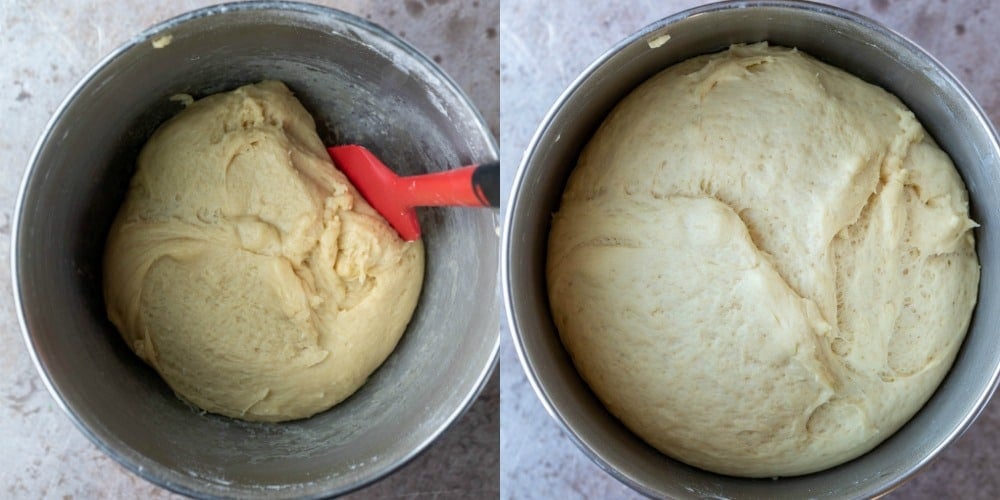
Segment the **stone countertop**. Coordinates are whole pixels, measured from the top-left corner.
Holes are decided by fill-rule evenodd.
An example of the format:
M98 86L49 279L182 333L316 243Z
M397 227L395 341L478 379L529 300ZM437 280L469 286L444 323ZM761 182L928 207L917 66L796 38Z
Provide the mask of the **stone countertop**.
M501 189L506 200L515 168L534 130L557 97L583 69L618 41L654 21L703 2L687 0L654 1L608 2L592 2L584 9L574 0L533 1L529 0L503 0L500 32L501 56L501 160L505 166ZM592 463L573 443L541 406L519 365L505 322L502 318L501 371L501 497L506 498L630 498L639 496ZM969 89L996 124L1000 118L1000 54L990 48L994 42L995 20L1000 18L1000 3L987 0L923 0L919 1L865 0L843 0L828 2L875 19L915 41L945 64ZM944 451L922 472L890 495L895 498L1000 498L1000 403L998 395L966 433Z
M16 193L32 148L52 113L78 80L100 59L140 31L170 17L216 2L197 0L150 2L135 0L101 0L55 1L0 0L0 107L4 114L0 127L0 263L0 383L0 498L160 498L176 496L130 473L95 447L71 422L47 392L28 355L14 311L9 269L10 225ZM496 135L499 129L499 0L456 1L440 0L327 0L320 3L346 10L383 26L437 61L471 97ZM499 486L499 376L496 372L473 407L424 453L391 476L354 494L362 498L436 498L497 497Z

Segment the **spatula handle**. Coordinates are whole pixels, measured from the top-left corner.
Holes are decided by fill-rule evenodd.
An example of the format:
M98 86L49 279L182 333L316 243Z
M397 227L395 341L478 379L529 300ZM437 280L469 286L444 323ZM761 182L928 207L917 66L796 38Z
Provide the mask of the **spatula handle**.
M494 161L477 165L473 165L445 171L415 176L401 177L398 181L408 194L409 206L468 206L499 207L499 162Z
M500 169L499 160L487 163L479 164L473 172L472 179L473 189L478 196L483 206L498 208L500 203Z

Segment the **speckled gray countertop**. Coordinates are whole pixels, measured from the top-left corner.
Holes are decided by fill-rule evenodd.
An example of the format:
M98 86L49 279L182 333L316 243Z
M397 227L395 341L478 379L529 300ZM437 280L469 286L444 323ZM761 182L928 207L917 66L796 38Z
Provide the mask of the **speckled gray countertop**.
M507 195L514 168L533 130L556 97L579 72L614 43L648 23L701 2L687 0L612 2L505 0L383 0L320 1L373 20L407 40L438 62L471 96L495 133L502 132L503 194ZM358 498L489 498L501 491L504 498L628 498L636 495L595 466L575 447L542 408L523 375L505 329L502 340L501 368L472 409L426 452L392 476L355 494ZM0 260L8 261L11 215L17 187L32 147L53 110L81 75L103 56L137 32L163 19L213 2L194 0L143 2L135 0L44 1L0 0L0 102L5 116L0 122L0 157L4 159L0 184ZM58 408L43 387L23 345L11 298L9 266L0 266L0 491L2 498L76 497L81 498L167 497L171 495L128 472L93 446ZM987 0L930 0L924 1L858 0L830 2L872 17L916 41L946 64L970 89L996 123L1000 113L1000 56L989 48L993 41L993 21L1000 16L1000 3ZM892 494L898 498L1000 498L1000 406L994 400L972 428L919 475Z
M621 39L656 20L704 2L690 0L606 2L503 0L501 22L501 158L505 168L502 189L505 199L512 181L514 168L535 129L554 100L584 68ZM540 405L519 365L504 321L501 349L501 497L506 498L629 498L639 496L598 468L572 442ZM964 83L997 124L1000 119L1000 53L990 47L995 43L996 19L1000 18L1000 2L985 0L852 0L828 2L873 18L910 38L934 55ZM892 498L999 498L1000 492L1000 404L996 397L965 435L939 455L923 472L891 494Z
M175 496L134 475L103 454L79 432L46 391L24 345L14 311L9 270L10 223L17 189L31 150L51 114L81 76L99 60L141 30L180 13L218 2L199 0L158 1L124 0L31 1L0 0L0 106L4 118L0 120L0 279L0 498L159 498ZM318 2L367 18L403 38L440 64L470 96L496 135L499 128L499 0L450 1L446 0L333 0ZM495 374L478 400L432 447L390 477L354 494L358 498L495 498L499 493L499 376Z

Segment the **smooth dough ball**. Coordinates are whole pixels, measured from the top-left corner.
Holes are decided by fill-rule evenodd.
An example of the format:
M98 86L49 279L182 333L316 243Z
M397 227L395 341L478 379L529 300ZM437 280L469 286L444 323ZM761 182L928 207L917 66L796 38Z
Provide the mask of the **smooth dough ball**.
M104 288L109 318L137 354L160 373L179 396L205 410L246 420L277 421L304 418L329 408L354 393L393 350L413 313L422 283L424 259L421 242L404 243L334 167L306 110L281 82L268 81L198 100L158 129L141 151L127 196L110 230L104 258Z
M930 139L912 113L890 93L794 50L757 44L685 61L652 77L617 105L583 151L566 187L548 242L547 279L551 309L562 340L578 370L607 408L637 435L667 455L713 472L750 477L797 475L825 469L863 454L891 435L925 403L949 369L967 329L976 300L979 272L965 187L948 156Z

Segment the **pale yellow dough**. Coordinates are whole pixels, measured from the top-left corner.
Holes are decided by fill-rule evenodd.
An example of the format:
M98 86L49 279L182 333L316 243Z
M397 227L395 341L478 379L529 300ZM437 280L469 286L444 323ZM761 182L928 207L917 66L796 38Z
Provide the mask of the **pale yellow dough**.
M550 233L547 275L552 312L563 342L582 376L612 413L652 446L691 465L726 474L756 477L796 475L828 468L862 454L890 436L924 404L948 371L967 329L976 299L979 272L965 188L948 156L935 145L911 112L889 93L794 50L758 44L685 61L654 76L617 105L584 150L569 181Z
M413 313L422 283L424 258L421 242L404 243L331 163L308 112L281 82L268 81L198 100L158 129L143 149L125 201L112 226L105 251L104 286L109 317L133 350L158 371L179 396L210 412L248 420L275 421L304 418L329 408L354 393L393 350Z

